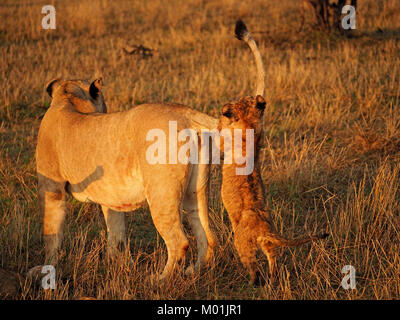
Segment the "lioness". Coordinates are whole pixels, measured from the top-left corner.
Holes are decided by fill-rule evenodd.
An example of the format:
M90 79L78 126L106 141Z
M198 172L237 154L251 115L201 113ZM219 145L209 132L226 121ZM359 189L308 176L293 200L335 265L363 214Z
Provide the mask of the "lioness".
M49 82L46 89L53 100L41 123L38 135L36 155L40 209L44 216L44 231L46 258L46 264L55 264L57 259L56 253L61 243L63 222L66 213L65 206L66 192L70 192L78 201L92 201L101 205L107 226L109 252L114 255L118 246L126 243L125 224L125 212L133 210L148 202L155 226L165 242L168 253L168 260L160 278L165 278L172 272L176 264L183 259L188 248L188 241L182 229L180 209L184 209L197 240L198 258L195 268L199 268L206 264L213 255L215 240L208 223L208 192L209 164L170 164L150 163L146 151L153 142L147 140L147 133L154 128L166 133L166 145L171 140L178 139L169 133L169 121L176 121L177 130L189 128L196 130L216 128L219 120L183 105L175 104L144 104L123 112L105 113L107 109L101 92L102 80L98 79L93 82L54 80ZM184 143L178 141L178 147Z
M263 97L264 87L259 85L255 97L242 97L238 102L225 104L222 109L222 114L219 121L218 130L228 129L233 137L233 130L239 130L242 134L241 153L249 157L254 157L254 170L248 175L237 175L237 169L244 166L235 162L229 163L224 162L222 169L222 187L221 194L223 203L227 211L232 224L234 235L234 244L244 265L248 268L250 275L250 285L260 281L259 273L256 267L256 253L260 247L268 259L272 279L276 274L276 247L297 246L315 240L325 238L327 234L309 237L296 240L288 240L280 236L275 232L270 218L270 214L266 207L264 193L264 187L261 176L258 160L260 143L262 136L262 120L266 104ZM237 38L254 42L244 23L238 21L236 29ZM253 153L248 153L246 134L246 128L254 131L254 144ZM234 152L231 142L227 147L224 140L219 146L224 150L224 157L226 160L228 152Z

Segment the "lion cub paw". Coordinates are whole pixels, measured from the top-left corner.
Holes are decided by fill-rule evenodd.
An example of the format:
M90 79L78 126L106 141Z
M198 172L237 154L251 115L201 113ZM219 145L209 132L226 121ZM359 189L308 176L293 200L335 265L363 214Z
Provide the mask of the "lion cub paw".
M163 283L165 279L165 277L164 277L160 274L153 274L151 275L150 275L149 279L151 284L154 285L159 285Z
M194 275L196 271L198 271L193 264L192 264L188 266L185 271L185 276L192 276Z
M40 276L41 279L42 275L43 277L42 270L44 266L43 265L39 265L34 267L33 267L26 272L26 277L33 280L37 280Z

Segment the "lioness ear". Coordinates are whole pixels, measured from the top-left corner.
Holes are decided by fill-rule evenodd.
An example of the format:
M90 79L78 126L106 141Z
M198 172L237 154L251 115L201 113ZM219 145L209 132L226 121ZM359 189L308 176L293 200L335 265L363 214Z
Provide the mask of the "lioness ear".
M256 100L256 107L261 110L264 110L266 106L266 103L264 99L261 95L257 95Z
M227 104L225 104L222 109L222 115L228 118L232 118L233 116L233 111L232 109L233 105L229 103Z
M89 92L91 97L94 99L95 99L98 97L100 90L101 92L103 82L102 79L103 78L99 78L95 80L94 80L91 84L89 88Z
M56 83L60 81L60 79L56 78L57 79L53 79L49 81L46 85L46 90L50 97L52 97L53 92L55 87L54 86Z

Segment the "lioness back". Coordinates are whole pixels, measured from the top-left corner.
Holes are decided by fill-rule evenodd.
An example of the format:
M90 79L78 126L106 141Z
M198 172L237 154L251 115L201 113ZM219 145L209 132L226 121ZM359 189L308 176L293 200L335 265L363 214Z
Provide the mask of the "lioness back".
M41 159L46 167L52 162L52 169L48 178L53 179L61 179L69 182L71 191L75 198L81 201L92 201L121 210L127 211L132 210L141 205L145 200L145 191L146 183L150 183L155 175L162 181L166 163L149 163L147 150L156 141L147 135L153 131L165 133L166 161L169 161L168 147L171 139L176 141L177 137L172 135L184 129L196 127L190 118L197 114L202 121L201 113L178 104L161 105L157 104L144 104L127 111L108 114L97 113L91 114L82 114L68 107L48 111L43 119L39 133L40 141L48 141L48 143L38 144L38 172L46 172L46 168L41 169ZM189 167L177 161L174 179L184 179L189 172ZM171 121L176 123L176 131L170 131ZM185 142L177 141L177 148ZM170 179L170 170L165 179ZM211 125L214 118L209 117ZM46 129L42 135L42 128Z

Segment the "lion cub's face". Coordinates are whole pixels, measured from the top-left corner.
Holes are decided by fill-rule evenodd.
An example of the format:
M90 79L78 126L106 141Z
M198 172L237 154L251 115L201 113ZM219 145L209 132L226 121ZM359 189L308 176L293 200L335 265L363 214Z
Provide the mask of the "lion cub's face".
M228 103L223 106L218 128L219 130L226 129L239 129L243 130L248 129L254 129L254 135L257 140L261 133L262 125L261 121L266 105L266 103L263 97L259 95L255 97L244 97L240 99L237 103Z
M96 112L103 113L107 113L107 108L101 91L102 85L102 79L98 78L91 83L81 80L65 80L55 79L50 81L46 86L46 90L54 102L60 99L68 99L79 112L86 113L92 113Z

